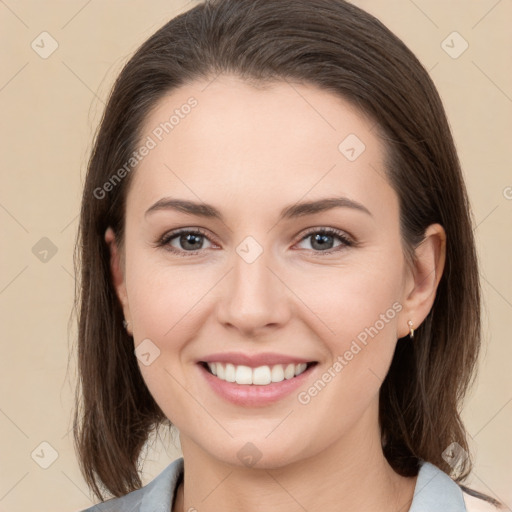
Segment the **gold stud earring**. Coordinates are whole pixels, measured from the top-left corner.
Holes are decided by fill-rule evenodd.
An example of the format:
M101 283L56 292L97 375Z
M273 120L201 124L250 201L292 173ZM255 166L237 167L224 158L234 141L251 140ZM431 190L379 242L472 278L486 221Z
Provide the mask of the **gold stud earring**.
M410 328L410 337L411 339L414 338L414 334L413 323L410 319L408 322L408 324Z

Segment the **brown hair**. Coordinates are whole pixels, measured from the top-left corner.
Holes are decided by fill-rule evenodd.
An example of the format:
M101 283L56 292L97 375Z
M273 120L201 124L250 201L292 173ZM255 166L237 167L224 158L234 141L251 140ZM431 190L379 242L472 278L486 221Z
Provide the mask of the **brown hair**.
M109 251L104 239L105 229L111 225L122 248L126 197L134 170L100 198L97 191L128 161L136 148L145 119L156 103L173 89L198 79L211 79L221 73L235 74L253 85L285 80L312 84L344 98L373 120L387 148L386 176L399 197L402 243L409 262L429 225L438 222L445 228L447 239L445 267L431 311L415 333L414 339L399 339L392 364L380 390L380 422L385 456L396 472L404 476L417 475L420 459L431 462L450 475L453 470L441 454L454 441L468 453L467 435L459 413L459 406L474 378L481 339L480 314L480 286L469 202L452 136L439 95L426 70L410 50L376 18L343 0L215 0L201 3L165 24L136 51L116 80L95 139L84 188L74 264L80 265L81 281L77 288L79 385L74 420L75 443L84 477L97 496L103 501L100 485L117 497L140 487L139 458L150 433L162 425L172 426L146 388L135 358L133 340L123 328L123 314L110 278ZM468 477L473 463L468 455L452 477L457 483ZM468 490L472 494L500 503L484 495Z

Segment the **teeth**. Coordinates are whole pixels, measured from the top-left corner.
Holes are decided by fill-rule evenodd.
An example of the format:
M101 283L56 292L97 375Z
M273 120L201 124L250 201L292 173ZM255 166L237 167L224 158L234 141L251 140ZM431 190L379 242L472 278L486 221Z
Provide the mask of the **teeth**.
M225 369L225 380L229 382L235 382L236 378L236 373L235 366L232 364L227 363Z
M295 373L295 365L291 364L287 365L284 371L284 378L286 379L290 379L294 377Z
M270 384L272 381L271 374L271 370L269 366L261 366L263 367L258 367L251 371L252 377L252 382L258 383L259 385L263 385Z
M236 380L237 384L251 384L253 383L252 378L253 380L252 369L249 367L240 365L236 367Z
M280 382L285 379L284 378L284 373L283 366L281 365L275 365L272 367L271 374L271 378L272 382Z
M221 380L225 380L225 368L222 364L212 363L212 367L213 365L216 369L216 373L217 377L221 379ZM210 364L209 362L208 365L210 368L211 370Z
M264 366L253 368L247 366L241 365L236 366L230 363L225 363L215 362L207 364L212 374L217 376L220 379L229 382L236 382L237 384L254 385L265 385L280 382L286 379L290 379L303 373L307 367L306 363L282 365Z

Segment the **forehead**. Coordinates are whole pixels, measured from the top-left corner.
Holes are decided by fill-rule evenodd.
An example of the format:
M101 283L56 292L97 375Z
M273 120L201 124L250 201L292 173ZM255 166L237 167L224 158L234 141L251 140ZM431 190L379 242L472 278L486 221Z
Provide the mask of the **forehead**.
M384 177L384 146L375 132L375 124L341 97L314 86L283 81L256 87L236 77L223 75L211 81L197 81L174 90L159 101L148 115L143 127L140 145L146 144L150 149L137 165L128 199L128 209L148 207L166 194L231 207L253 208L256 214L273 202L279 210L282 205L298 201L306 195L313 199L335 193L373 204L373 209L396 206L396 196Z

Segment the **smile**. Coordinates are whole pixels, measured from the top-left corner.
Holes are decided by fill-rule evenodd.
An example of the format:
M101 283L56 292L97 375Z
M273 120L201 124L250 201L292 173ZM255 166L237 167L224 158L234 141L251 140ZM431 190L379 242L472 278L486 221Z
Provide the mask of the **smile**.
M243 365L235 365L230 363L214 362L202 363L211 374L224 381L244 385L257 385L262 386L291 379L300 375L310 366L316 363L313 362L309 363L292 364L278 364L270 366L266 365L260 366L253 368Z

